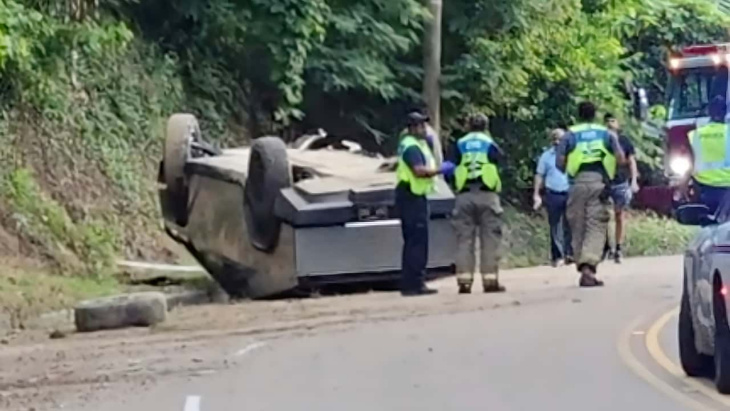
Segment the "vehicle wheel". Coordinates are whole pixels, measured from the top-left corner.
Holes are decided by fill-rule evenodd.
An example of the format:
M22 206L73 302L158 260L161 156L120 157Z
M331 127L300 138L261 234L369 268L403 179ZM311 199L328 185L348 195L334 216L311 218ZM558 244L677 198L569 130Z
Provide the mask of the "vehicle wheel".
M137 326L150 326L162 322L166 319L167 307L167 301L165 295L159 292L143 292L85 301L76 306L74 312L76 328L80 332L89 332L101 330Z
M680 358L682 367L688 376L693 377L707 376L711 374L712 368L712 357L698 352L695 342L695 336L689 297L687 290L686 283L682 292L678 331Z
M244 192L244 210L250 240L253 246L261 251L270 252L276 247L279 237L281 222L275 215L274 210L275 201L282 189L291 186L291 178L285 143L279 137L262 137L255 140L251 148L249 164L249 171Z
M169 209L170 214L178 225L183 226L187 225L188 199L188 182L184 172L185 163L191 158L191 146L193 141L200 140L201 133L196 117L190 114L174 114L169 119L167 124L163 163L164 181L166 185L167 199L166 205Z
M718 391L723 394L730 394L730 328L728 325L727 313L724 298L720 292L722 284L717 279L713 295L713 311L715 322L714 344L715 348L714 352L715 384Z

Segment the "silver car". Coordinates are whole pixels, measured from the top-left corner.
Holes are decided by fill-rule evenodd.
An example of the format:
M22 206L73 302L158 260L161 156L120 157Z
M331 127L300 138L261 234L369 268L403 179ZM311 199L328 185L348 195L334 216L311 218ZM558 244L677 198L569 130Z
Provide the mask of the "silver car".
M678 222L687 225L701 226L701 230L688 246L684 259L684 282L679 319L678 335L681 364L687 375L693 377L709 377L714 379L718 392L730 395L730 328L728 322L728 284L730 284L730 214L723 205L715 215L710 215L706 206L698 204L687 204L679 207L676 212Z

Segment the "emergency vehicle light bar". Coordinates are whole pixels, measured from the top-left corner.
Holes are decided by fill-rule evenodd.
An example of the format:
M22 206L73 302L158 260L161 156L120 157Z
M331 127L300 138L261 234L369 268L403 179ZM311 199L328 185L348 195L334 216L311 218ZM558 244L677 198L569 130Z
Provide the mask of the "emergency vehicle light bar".
M721 43L719 44L708 44L692 45L681 48L679 51L672 54L669 59L669 65L670 69L675 70L684 67L700 67L711 63L717 66L725 62L730 65L730 43Z
M712 65L719 66L724 63L730 67L730 53L715 53L710 55L704 55L688 57L673 57L669 59L669 68L672 70L676 70L680 68L692 68Z

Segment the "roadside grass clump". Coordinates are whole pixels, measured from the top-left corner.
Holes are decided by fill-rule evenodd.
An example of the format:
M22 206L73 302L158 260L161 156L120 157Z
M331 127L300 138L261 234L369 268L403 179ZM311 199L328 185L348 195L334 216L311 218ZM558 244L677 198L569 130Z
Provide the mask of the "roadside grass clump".
M509 205L504 205L503 227L502 264L503 268L517 268L543 265L549 262L549 231L546 218L542 218L538 215L522 212Z
M120 289L119 284L110 277L100 279L76 276L62 276L49 274L44 266L35 265L32 261L2 260L3 269L0 273L0 313L4 318L0 319L0 329L5 321L11 329L21 329L26 328L26 322L46 312L69 307L79 300L87 298L111 295Z
M698 227L684 226L669 218L659 216L654 213L631 212L628 219L626 238L623 247L626 251L628 256L649 256L674 255L682 253L690 241L698 232ZM610 228L613 230L613 221Z

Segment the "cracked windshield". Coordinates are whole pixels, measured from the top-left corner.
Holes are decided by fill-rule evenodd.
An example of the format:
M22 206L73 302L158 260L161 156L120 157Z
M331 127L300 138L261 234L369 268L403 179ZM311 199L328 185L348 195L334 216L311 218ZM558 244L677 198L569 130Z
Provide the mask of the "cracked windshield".
M730 408L730 0L0 0L0 411L126 411L329 410L334 411L721 410Z

